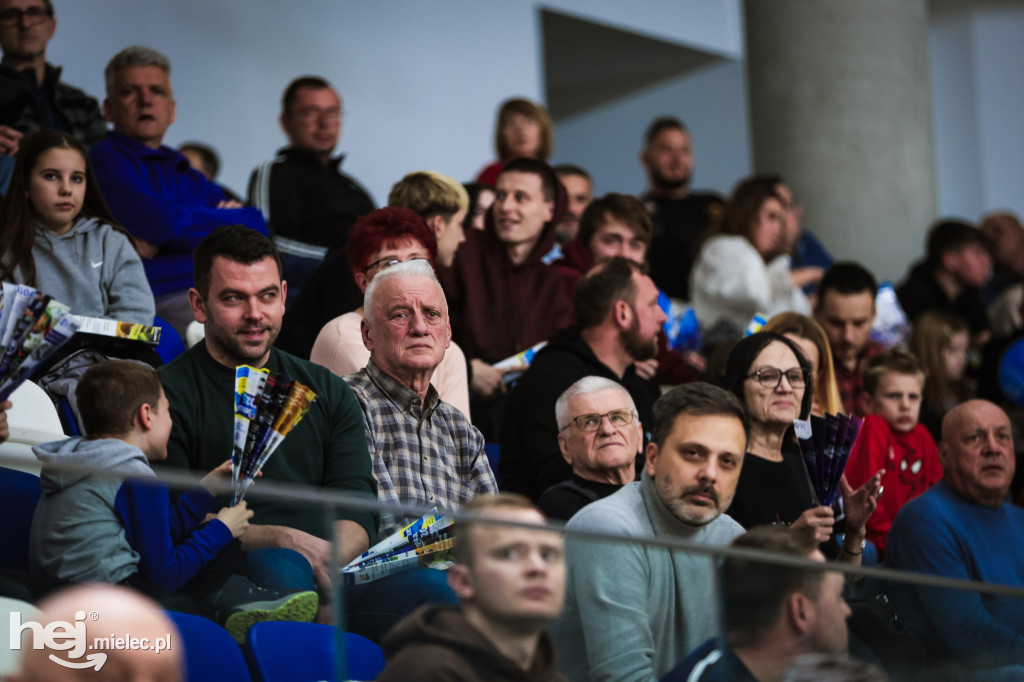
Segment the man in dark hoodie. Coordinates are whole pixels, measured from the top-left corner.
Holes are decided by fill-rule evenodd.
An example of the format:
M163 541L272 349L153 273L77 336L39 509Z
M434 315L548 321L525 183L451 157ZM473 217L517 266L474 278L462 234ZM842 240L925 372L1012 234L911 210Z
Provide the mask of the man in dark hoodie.
M554 332L570 323L573 311L558 274L542 260L556 242L556 229L566 206L565 191L551 167L537 159L519 158L507 163L497 181L496 200L483 231L469 230L451 268L440 268L439 273L449 304L454 340L463 348L471 366L471 388L475 396L487 398L503 390L502 374L491 365L549 338ZM472 406L475 424L489 412L487 405Z
M593 266L616 257L622 257L642 265L646 260L653 233L652 219L643 202L638 198L625 194L610 193L592 201L582 214L577 238L562 245L563 257L551 264L561 276L570 298L579 279ZM660 385L675 385L699 379L697 370L703 368L703 363L696 359L696 352L685 356L669 349L667 336L659 333L657 357L637 365L637 371L645 378L652 379Z
M969 325L974 345L982 348L990 337L985 309L979 290L986 284L991 274L991 256L987 250L984 235L972 224L957 220L943 220L933 226L928 234L926 260L914 266L896 291L899 302L912 323L925 311L951 312L962 317Z
M546 489L569 478L572 470L562 457L558 444L559 425L556 420L555 407L558 397L574 382L586 376L600 376L622 384L633 398L641 423L653 424L652 405L657 396L657 388L637 375L634 363L654 357L657 351L657 337L666 316L658 304L658 289L638 264L620 257L597 266L576 287L574 307L578 325L559 330L538 354L509 396L502 422L498 471L500 488L538 499Z
M444 680L503 682L525 681L538 682L564 680L557 672L554 646L544 628L561 612L564 599L566 575L562 537L556 532L461 521L455 541L455 564L448 571L449 584L460 598L460 606L425 605L397 625L382 642L389 663L377 682ZM480 519L542 525L544 518L530 501L518 495L499 494L477 497L464 508L467 513L478 514Z

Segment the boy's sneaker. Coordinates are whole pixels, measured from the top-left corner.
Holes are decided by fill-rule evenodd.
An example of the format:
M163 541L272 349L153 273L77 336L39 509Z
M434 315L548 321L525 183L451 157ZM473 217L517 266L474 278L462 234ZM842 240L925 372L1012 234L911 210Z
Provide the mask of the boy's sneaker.
M255 623L267 621L283 621L310 622L315 618L319 604L319 599L316 591L286 592L259 587L244 576L231 576L209 602L214 611L215 618L240 644L244 642L246 631Z

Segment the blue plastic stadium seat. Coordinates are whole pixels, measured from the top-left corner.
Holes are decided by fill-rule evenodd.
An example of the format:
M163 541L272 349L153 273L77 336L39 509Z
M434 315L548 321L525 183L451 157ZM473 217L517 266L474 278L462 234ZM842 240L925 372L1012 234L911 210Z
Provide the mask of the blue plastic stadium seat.
M179 630L181 643L184 647L186 667L185 679L189 682L251 682L252 678L249 672L244 655L232 636L225 630L214 622L199 616L170 611L168 614Z
M155 350L164 363L168 363L186 350L185 344L179 333L163 318L157 317L154 320L154 326L161 327L160 341Z
M0 566L25 571L29 571L29 539L34 512L41 495L40 478L36 475L11 469L0 467L0 498L3 502L4 515L0 537Z
M353 633L342 633L333 626L310 623L278 622L266 622L253 625L247 633L246 653L256 682L295 682L301 680L374 680L384 668L385 661L382 649L369 640ZM339 654L347 656L347 673L339 679L336 673ZM338 651L343 645L344 651Z
M485 443L484 449L492 471L497 478L498 464L500 457L500 448L498 443Z

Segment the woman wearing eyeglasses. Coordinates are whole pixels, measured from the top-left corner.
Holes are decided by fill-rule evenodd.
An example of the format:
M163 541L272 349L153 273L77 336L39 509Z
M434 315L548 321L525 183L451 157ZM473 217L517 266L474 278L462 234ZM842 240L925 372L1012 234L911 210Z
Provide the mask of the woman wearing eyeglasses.
M793 428L793 419L806 419L811 410L812 392L807 389L811 374L809 365L796 345L786 337L770 332L763 332L744 338L736 344L729 356L723 378L723 386L734 393L744 404L751 422L750 437L735 496L728 514L746 528L769 523L813 527L820 544L831 538L835 520L833 510L819 504L797 445ZM877 504L879 481L872 479L855 492L844 481L841 485L846 519L846 530L838 557L852 563L859 563L865 536L865 523Z

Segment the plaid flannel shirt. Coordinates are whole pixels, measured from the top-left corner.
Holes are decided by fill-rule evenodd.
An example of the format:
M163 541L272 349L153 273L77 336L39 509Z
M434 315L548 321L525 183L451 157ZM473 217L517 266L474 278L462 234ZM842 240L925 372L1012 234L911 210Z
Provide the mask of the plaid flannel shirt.
M365 368L345 377L363 411L367 445L380 501L435 506L440 510L458 509L478 494L496 492L497 485L485 454L483 436L460 411L440 399L433 385L428 388L425 404L413 390L381 371L371 360ZM382 535L394 532L402 525L402 519L383 512L380 527Z
M863 392L863 371L867 361L871 357L885 350L881 345L873 341L869 341L860 354L853 370L847 369L838 358L834 358L834 370L840 396L844 411L850 415L865 416L866 408Z

